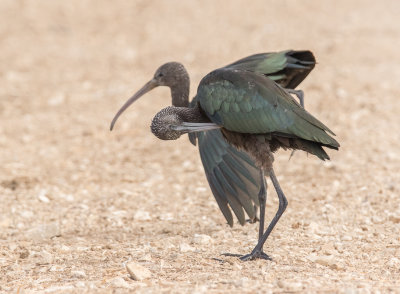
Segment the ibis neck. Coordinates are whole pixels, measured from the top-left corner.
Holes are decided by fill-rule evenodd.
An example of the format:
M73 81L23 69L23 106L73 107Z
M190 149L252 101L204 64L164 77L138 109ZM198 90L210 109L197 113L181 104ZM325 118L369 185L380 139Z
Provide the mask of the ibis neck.
M172 86L170 87L171 91L172 101L172 105L178 107L188 107L189 105L189 98L190 84L190 80L187 72L180 77L179 81Z
M210 121L207 116L204 115L198 106L197 104L196 106L192 108L186 107L175 107L171 109L173 113L175 113L182 121L187 122L194 122L201 123L210 122Z

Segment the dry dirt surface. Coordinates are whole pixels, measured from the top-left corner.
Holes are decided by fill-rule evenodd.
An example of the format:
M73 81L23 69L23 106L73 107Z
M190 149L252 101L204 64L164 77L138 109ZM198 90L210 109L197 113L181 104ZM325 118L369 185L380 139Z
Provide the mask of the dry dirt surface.
M47 1L1 0L0 8L0 292L23 293L222 293L294 293L298 292L349 293L400 293L400 53L400 1L197 1ZM265 250L274 260L245 262L221 253L248 254L256 243L257 224L229 227L218 208L207 184L197 150L185 137L177 141L160 141L151 134L149 127L151 119L157 111L171 103L169 89L158 88L133 105L119 120L113 132L108 130L113 115L131 94L149 80L158 66L172 60L183 62L191 75L193 97L200 79L211 70L251 54L286 49L308 49L314 52L319 64L300 87L306 92L306 108L333 130L341 144L340 152L330 150L331 162L323 162L300 151L289 161L290 152L277 152L274 168L289 201L289 207L267 242ZM148 270L150 274L138 281L132 280L124 265L132 262ZM277 210L277 197L270 184L267 208L268 221Z

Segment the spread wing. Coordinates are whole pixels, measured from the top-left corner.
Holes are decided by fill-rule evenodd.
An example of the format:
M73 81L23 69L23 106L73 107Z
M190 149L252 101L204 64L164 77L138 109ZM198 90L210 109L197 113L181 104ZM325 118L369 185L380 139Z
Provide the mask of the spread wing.
M247 153L238 150L226 142L220 130L213 130L208 132L194 133L189 134L189 139L194 146L197 139L201 159L209 185L218 204L229 225L233 226L233 218L229 205L242 225L245 221L244 210L252 220L256 212L253 203L258 206L258 193L261 186L259 170ZM240 69L248 71L253 71L268 76L286 88L295 88L309 73L315 67L315 59L313 55L310 51L295 51L290 50L274 53L265 53L253 55L239 60L224 68ZM197 102L196 96L191 102L190 106L193 107Z
M259 170L255 167L253 162L246 153L238 151L237 149L227 143L222 136L220 130L214 130L206 132L198 133L199 149L206 176L214 196L229 225L233 226L233 218L230 210L228 204L234 212L239 221L242 226L245 222L244 210L252 221L256 218L256 213L255 205L259 206L258 197L258 192L260 188L260 181Z
M219 69L207 75L201 82L198 88L197 97L201 107L212 121L228 130L241 133L263 134L272 133L278 133L284 136L292 137L318 143L328 147L337 149L340 144L326 133L334 134L331 130L301 107L292 97L277 84L270 79L262 75L247 71L227 69Z
M258 195L261 186L259 170L247 153L238 150L226 142L220 130L217 129L205 132L190 133L189 138L194 146L197 140L201 159L207 179L213 194L225 218L230 226L233 226L233 219L231 211L228 206L229 205L234 212L241 225L245 224L245 211L251 220L254 220L256 215L256 209L254 205L259 206ZM192 107L198 102L194 97L190 105Z

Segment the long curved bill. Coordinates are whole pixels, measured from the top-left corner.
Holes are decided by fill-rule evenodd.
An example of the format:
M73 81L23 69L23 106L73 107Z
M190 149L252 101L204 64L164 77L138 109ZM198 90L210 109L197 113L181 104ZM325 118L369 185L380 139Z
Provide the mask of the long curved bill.
M110 126L110 130L111 132L117 120L122 113L134 102L139 98L156 87L159 86L157 80L153 79L148 82L137 92L130 98L129 98L116 114L113 119Z
M172 129L176 131L184 132L185 133L189 133L207 131L221 128L222 127L218 125L213 123L195 123L187 122L183 122L179 125L172 125L171 128Z

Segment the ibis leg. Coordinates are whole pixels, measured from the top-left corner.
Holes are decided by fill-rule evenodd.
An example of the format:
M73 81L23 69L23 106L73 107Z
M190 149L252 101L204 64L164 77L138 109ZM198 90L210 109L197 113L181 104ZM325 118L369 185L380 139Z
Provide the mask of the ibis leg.
M264 169L260 169L261 187L258 195L260 211L259 226L259 243L264 233L265 215L265 211L267 196L267 185L265 177ZM236 256L243 260L247 255L244 256L237 254L224 253L223 255L228 256ZM270 259L264 252L260 253L263 254L265 259ZM262 247L261 250L262 251Z
M264 232L265 214L265 210L267 197L267 186L264 171L262 168L260 171L261 183L261 187L258 196L260 208L260 212L259 229L259 240L261 240L261 238Z
M301 106L304 108L304 92L302 90L286 89L286 90L288 93L296 95L299 100Z
M272 168L270 172L270 177L278 196L279 201L279 205L278 210L276 214L265 232L261 237L258 242L258 243L250 254L243 256L241 259L245 261L259 258L266 259L270 259L262 250L264 244L270 234L282 215L286 208L288 203L286 198L281 188Z
M264 171L262 168L260 171L261 183L261 187L258 196L260 207L260 214L259 233L259 237L258 242L260 243L262 239L264 232L265 215L265 211L267 196L267 185L265 177ZM257 257L251 257L250 258L251 254L245 255L240 258L242 260L248 260L256 258L260 258L268 260L270 260L269 256L263 252L263 246L261 246L259 252L257 252Z
M304 92L302 90L286 89L285 90L290 94L294 94L299 100L300 104L304 109Z

